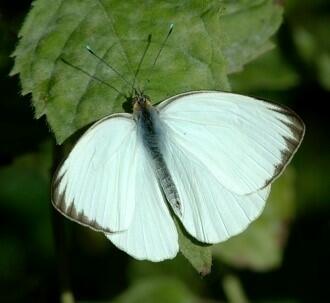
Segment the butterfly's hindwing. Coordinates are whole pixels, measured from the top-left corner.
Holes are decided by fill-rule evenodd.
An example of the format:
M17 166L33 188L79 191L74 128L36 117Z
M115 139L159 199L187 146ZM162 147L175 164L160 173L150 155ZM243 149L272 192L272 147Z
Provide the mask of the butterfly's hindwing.
M127 231L116 233L106 235L116 246L138 259L142 260L161 261L165 259L174 258L179 250L178 241L178 236L174 222L169 211L168 206L163 197L161 189L157 180L155 171L145 149L141 144L138 149L136 155L137 166L136 187L135 193L136 205L131 224Z

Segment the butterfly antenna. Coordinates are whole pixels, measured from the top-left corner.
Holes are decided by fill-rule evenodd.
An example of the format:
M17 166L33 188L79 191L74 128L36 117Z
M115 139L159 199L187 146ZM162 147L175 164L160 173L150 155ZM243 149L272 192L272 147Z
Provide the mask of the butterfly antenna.
M107 62L101 57L94 52L89 45L87 45L86 48L88 52L94 56L100 61L103 63L118 75L124 82L130 86L133 84L131 83L126 79L125 78L121 73Z
M141 66L144 60L146 54L150 46L151 42L151 38L152 38L151 34L149 34L147 40L147 44L142 55L136 70L134 76L133 84L132 85L132 94L136 91L138 91L135 89L135 85L137 77L140 71Z
M74 65L63 58L60 58L62 62L75 69L78 70L84 74L97 81L109 87L117 92L121 95L125 97L126 99L126 95L121 92L116 88L103 80L91 74L78 66Z
M162 43L160 48L155 58L151 68L153 70L159 57L167 42L167 41L173 30L174 25L172 24L171 23L169 31L166 36Z
M170 28L165 38L162 43L151 67L151 70L149 74L151 75L154 70L156 64L160 55L166 44L173 30L174 24L170 24ZM147 79L144 86L146 86L146 82L149 82L150 80L151 79Z

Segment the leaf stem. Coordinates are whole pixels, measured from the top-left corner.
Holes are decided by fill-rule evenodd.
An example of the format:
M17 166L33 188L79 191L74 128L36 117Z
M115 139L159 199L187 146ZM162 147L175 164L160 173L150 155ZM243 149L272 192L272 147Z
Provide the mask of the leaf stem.
M228 302L233 303L248 303L249 301L247 298L241 283L238 277L234 275L230 274L228 274L223 277L222 282L223 289L226 295Z

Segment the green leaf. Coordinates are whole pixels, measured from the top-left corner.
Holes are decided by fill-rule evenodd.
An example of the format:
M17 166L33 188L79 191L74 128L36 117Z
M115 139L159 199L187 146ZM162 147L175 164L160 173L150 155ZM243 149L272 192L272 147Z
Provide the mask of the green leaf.
M195 269L188 263L186 258L181 254L180 254L174 259L156 263L148 261L142 261L131 259L127 270L129 283L134 284L138 281L143 280L147 278L157 279L165 276L171 279L180 280L186 285L193 289L196 293L200 293L204 291L205 287L205 281L198 275L196 275Z
M189 303L198 302L197 298L192 294L191 290L186 287L182 282L173 278L160 278L145 279L137 282L130 288L124 293L117 298L112 301L114 303L138 303L142 302L147 303L153 303L156 301L159 303L165 303L169 302L174 303Z
M147 35L153 34L150 48L141 68L137 85L141 87L148 83L146 92L153 100L158 101L174 94L193 89L211 88L228 89L224 60L220 48L213 42L214 30L218 25L217 11L204 6L198 2L184 1L150 1L142 6L140 1L122 1L110 0L96 1L92 0L80 1L52 1L38 0L31 11L20 33L21 40L14 54L16 61L12 74L20 73L24 93L32 92L37 118L45 114L59 144L78 129L89 123L114 112L122 111L122 104L126 99L110 88L94 81L83 73L63 63L62 58L71 63L106 81L125 94L129 94L132 88L119 78L120 77L85 50L86 45L91 46L95 52L119 71L127 81L132 82L136 68L147 43ZM172 23L175 24L174 32L168 41L153 71L151 69L153 61Z
M242 72L230 75L230 80L233 90L246 93L250 93L259 90L279 90L279 91L290 88L298 84L299 80L299 76L285 60L277 49L273 49L273 50L261 56L257 59L246 66Z
M42 209L45 202L49 200L49 190L50 178L49 174L51 163L51 145L47 143L41 146L39 152L35 153L28 153L16 158L14 162L10 165L5 167L1 167L0 172L0 198L2 202L1 206L16 212L28 218L33 217Z
M41 146L39 152L25 154L15 159L12 164L1 168L0 171L0 188L1 212L14 214L16 219L19 218L20 221L17 226L28 226L24 233L30 235L31 238L27 239L32 247L38 251L44 256L52 254L52 240L49 236L51 231L49 212L50 206L50 199L49 195L51 158L51 144L48 142ZM0 243L8 243L2 239L0 233ZM7 235L4 237L11 237Z
M114 90L93 80L82 72L63 63L62 58L74 65L106 81L125 94L130 94L131 88L112 71L85 50L86 45L90 45L96 53L118 70L131 83L135 70L145 47L148 34L152 34L152 43L141 68L138 81L140 87L147 83L146 93L156 102L173 95L187 90L210 89L229 90L227 73L238 69L247 62L269 48L268 39L278 27L281 20L281 8L272 1L238 1L234 3L227 1L160 1L152 0L144 4L139 1L102 0L98 1L90 0L81 1L69 0L58 0L54 1L36 0L20 32L20 42L14 53L15 65L12 74L20 73L23 94L32 93L33 102L37 119L46 114L47 120L60 144L78 129L111 113L121 111L124 98ZM151 66L169 28L173 22L174 30L164 48L154 69Z
M300 27L295 29L295 33L294 38L299 52L302 58L305 62L316 75L320 83L325 89L330 90L330 43L325 42L323 41L327 41L330 34L329 21L329 15L327 19L321 18L312 21L312 25L308 28L304 28Z
M233 266L243 268L248 268L253 270L262 271L268 270L276 267L280 265L282 259L284 247L287 239L289 224L293 217L295 209L294 202L295 198L294 183L294 172L292 168L287 168L286 172L275 182L272 188L271 194L264 210L260 217L247 228L243 233L232 238L225 242L213 246L213 256Z
M176 226L178 231L179 239L179 244L181 253L185 256L196 270L203 276L204 276L210 273L212 264L212 255L211 246L203 244L194 239L189 235L187 233L181 223L176 219L175 220Z
M327 0L307 1L309 0L292 0L285 2L289 27L288 29L292 32L290 35L297 49L296 48L294 56L298 58L297 64L299 64L298 68L304 67L303 68L304 77L309 78L313 81L318 80L325 90L330 90L330 42L329 38L330 32L330 17Z
M282 8L271 0L245 1L197 1L151 0L147 2L110 0L55 0L50 2L45 0L36 0L19 34L20 41L14 53L15 65L11 73L20 75L23 94L31 93L37 119L44 114L59 144L79 129L100 118L115 112L121 112L126 99L122 94L96 81L81 70L107 82L125 95L129 95L132 90L131 85L122 80L116 73L89 53L86 49L87 44L104 60L118 70L129 83L133 82L135 71L146 46L148 34L152 35L150 47L141 67L136 83L139 88L145 88L145 92L156 103L161 100L184 91L205 89L230 90L227 74L241 69L243 65L270 48L269 39L281 23ZM180 247L182 253L200 273L205 274L210 271L211 261L210 248L193 241L179 229ZM174 24L174 29L154 68L153 64L171 24Z
M244 65L274 47L269 39L278 29L282 21L283 10L278 1L269 0L243 0L235 1L223 0L223 12L220 17L219 30L222 51L227 63L227 73L240 71Z

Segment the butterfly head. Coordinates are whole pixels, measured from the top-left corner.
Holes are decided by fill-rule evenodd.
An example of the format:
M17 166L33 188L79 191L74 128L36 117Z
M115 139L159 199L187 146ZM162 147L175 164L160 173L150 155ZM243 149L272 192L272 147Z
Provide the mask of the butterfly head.
M132 98L133 112L134 113L136 113L148 108L149 107L151 106L150 99L149 97L141 93L142 94L137 94Z

